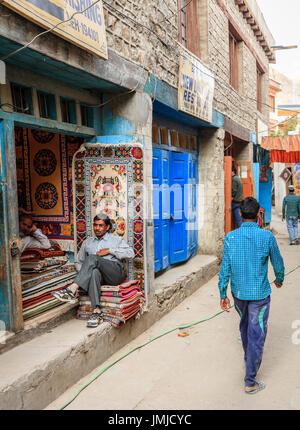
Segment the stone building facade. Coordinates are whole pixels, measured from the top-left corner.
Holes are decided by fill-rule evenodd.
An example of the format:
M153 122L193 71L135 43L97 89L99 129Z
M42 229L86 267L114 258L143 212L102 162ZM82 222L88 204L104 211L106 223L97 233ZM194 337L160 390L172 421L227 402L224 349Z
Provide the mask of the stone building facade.
M131 340L136 337L217 273L221 257L227 212L231 215L225 196L232 162L243 169L246 165L246 183L251 194L255 195L255 185L252 173L252 148L260 132L268 126L268 78L269 62L275 61L271 48L273 40L255 0L102 0L109 58L104 59L83 49L51 32L39 37L44 29L24 16L8 8L2 0L0 7L0 72L5 62L5 76L1 75L0 99L0 332L5 326L7 345L0 343L0 353L51 328L74 315L74 306L64 305L31 319L24 321L21 268L18 252L19 231L18 214L20 193L18 175L22 161L17 155L15 136L22 129L69 136L71 142L92 144L98 150L110 153L117 147L134 143L144 153L141 173L140 151L124 152L135 167L134 173L143 186L144 198L138 209L138 228L129 232L137 241L133 243L140 256L133 267L144 271L143 284L147 304L140 318L127 324L119 330L102 325L78 345L70 347L50 369L44 366L39 369L40 381L35 386L30 373L26 375L30 389L15 396L14 386L5 389L2 407L26 408L34 397L41 408ZM206 74L214 76L214 92L209 121L190 115L178 109L179 65L181 56L189 56L204 67ZM13 84L25 102L24 109L16 109ZM43 93L47 107L56 111L54 116L45 116L39 97ZM230 32L235 38L235 70L231 63ZM92 6L92 0L67 0L75 9L79 3L84 7ZM74 110L67 117L61 100L72 102ZM77 204L70 190L67 211L71 212ZM72 254L72 238L68 237L65 251ZM179 204L175 218L175 195L179 188ZM69 360L65 357L72 359L73 373L68 372ZM257 91L258 70L260 78L260 92ZM69 174L72 164L71 155L68 159ZM224 155L230 158L230 164L224 162ZM234 75L236 89L230 84ZM35 0L35 6L46 2ZM261 104L257 103L258 92Z
M51 33L35 39L28 48L13 56L8 56L14 49L29 42L41 32L41 27L0 4L0 37L3 42L0 48L1 58L6 62L7 84L1 86L1 120L49 130L74 134L86 139L98 136L128 136L142 142L144 153L145 217L145 269L149 301L154 295L153 287L155 272L155 232L153 192L153 126L168 131L168 139L160 148L168 154L178 152L196 165L197 198L198 227L191 243L191 250L185 255L210 254L221 257L224 232L224 150L231 137L231 153L236 163L252 163L252 146L257 129L257 122L268 124L268 102L269 62L274 62L274 56L270 48L274 41L266 25L255 0L194 0L181 3L176 0L157 1L119 0L108 1L102 0L108 49L108 59L104 60ZM214 77L215 83L211 123L200 120L179 111L177 101L180 55L188 53L200 61ZM61 95L95 106L93 126L83 125L80 112L77 107L78 119L74 124L63 124L58 101L58 118L54 121L46 121L39 115L36 92L39 87L56 94L56 102ZM14 113L9 81L34 88L35 113L31 115ZM19 262L5 250L7 260L13 259L13 271L6 275L9 279L17 298L11 306L12 319L11 326L22 328L22 318L20 314ZM18 237L18 226L15 173L8 176L9 190L13 205L8 215L8 229L6 233L11 240ZM238 89L234 89L230 83L231 74L229 36L230 31L235 36L237 43ZM170 131L175 131L176 136L184 135L197 141L196 147L170 148ZM260 112L257 108L257 71L261 71ZM182 20L184 15L187 40L184 47L182 40ZM199 41L197 52L189 52L192 39ZM164 269L173 266L169 259ZM154 142L158 151L162 142ZM14 148L11 142L7 148Z

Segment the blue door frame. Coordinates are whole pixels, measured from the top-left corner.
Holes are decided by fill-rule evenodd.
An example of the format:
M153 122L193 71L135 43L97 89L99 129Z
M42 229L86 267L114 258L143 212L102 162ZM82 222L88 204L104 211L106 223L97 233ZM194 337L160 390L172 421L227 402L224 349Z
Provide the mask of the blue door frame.
M152 168L153 184L153 206L154 228L154 264L155 272L159 272L169 266L186 260L197 253L197 155L194 153L184 153L153 148L153 164Z
M13 253L14 248L18 248L19 234L18 200L17 185L16 160L14 134L14 127L17 126L41 129L57 133L61 133L85 137L90 139L92 136L86 133L91 131L90 128L61 123L54 121L38 119L23 114L0 112L0 199L0 283L0 330L12 331L18 331L24 328L22 305L21 276L20 273L20 260L18 254Z

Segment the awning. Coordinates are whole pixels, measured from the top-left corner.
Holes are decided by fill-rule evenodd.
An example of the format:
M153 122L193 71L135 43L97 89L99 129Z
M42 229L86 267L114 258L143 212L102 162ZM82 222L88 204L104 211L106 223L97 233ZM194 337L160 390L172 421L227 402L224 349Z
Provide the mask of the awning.
M284 136L271 136L265 137L262 139L261 146L262 148L270 150L275 150L289 152L295 152L300 151L300 135L288 135Z

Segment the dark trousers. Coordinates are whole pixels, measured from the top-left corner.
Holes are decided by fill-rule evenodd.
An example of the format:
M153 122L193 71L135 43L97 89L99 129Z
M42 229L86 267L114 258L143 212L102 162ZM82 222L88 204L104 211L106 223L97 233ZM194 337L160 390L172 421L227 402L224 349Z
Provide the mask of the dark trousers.
M231 207L238 229L242 224L242 219L240 215L240 211L241 201L240 203L232 201L232 205Z
M93 309L100 303L101 285L118 285L125 280L124 268L122 262L115 262L96 255L91 255L86 257L79 272L73 282L79 285L80 289L84 291L89 295Z
M244 359L246 368L245 385L250 387L255 385L256 379L255 379L261 363L263 354L264 345L267 333L267 323L269 314L270 302L270 295L266 298L261 300L245 301L247 300L240 300L234 297L234 305L241 318L239 325L244 353Z

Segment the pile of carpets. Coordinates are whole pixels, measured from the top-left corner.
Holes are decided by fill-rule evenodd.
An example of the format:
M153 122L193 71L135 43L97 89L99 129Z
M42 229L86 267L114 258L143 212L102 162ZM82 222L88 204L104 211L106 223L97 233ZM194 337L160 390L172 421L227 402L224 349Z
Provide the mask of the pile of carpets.
M134 281L127 281L117 286L113 286L105 285L101 286L100 307L104 321L110 322L114 327L118 328L130 319L134 318L142 308L142 304L144 299L144 295L140 288L140 283L139 279ZM77 314L77 319L87 319L92 312L91 304L88 296L80 296L80 305Z
M58 245L54 246L54 244L49 250L45 250L36 248L28 249L23 252L21 256L21 273L39 273L54 269L61 266L66 263L68 259L65 254Z
M24 320L38 315L57 306L64 304L64 303L58 300L51 295L51 292L65 288L71 284L77 273L74 264L66 264L66 265L42 275L33 275L29 278L22 281L22 291L23 313L23 318Z
M68 258L58 245L54 245L50 250L33 249L28 249L23 252L21 258L21 275L23 315L23 319L25 320L38 315L64 303L51 296L51 292L62 289L71 284L77 273L74 264L67 264Z

